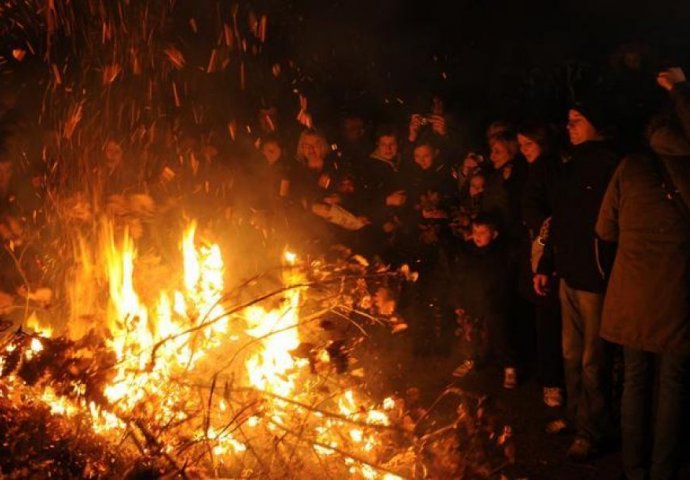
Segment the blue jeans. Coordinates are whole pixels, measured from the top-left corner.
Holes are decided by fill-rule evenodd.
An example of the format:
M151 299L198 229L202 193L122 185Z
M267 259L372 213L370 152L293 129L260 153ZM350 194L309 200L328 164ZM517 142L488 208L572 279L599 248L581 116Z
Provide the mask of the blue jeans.
M562 278L559 292L563 322L562 331L564 366L568 413L576 431L576 435L584 438L596 445L602 444L611 433L609 389L611 376L610 361L605 342L599 335L603 302L603 295L570 288Z
M688 408L688 380L690 372L690 354L675 354L671 353L655 354L626 347L624 351L624 384L621 416L622 438L622 456L626 477L630 480L669 480L675 478L680 460L679 447L683 433L682 419ZM656 418L653 423L653 397L655 378L655 363L658 359L659 366L659 388Z

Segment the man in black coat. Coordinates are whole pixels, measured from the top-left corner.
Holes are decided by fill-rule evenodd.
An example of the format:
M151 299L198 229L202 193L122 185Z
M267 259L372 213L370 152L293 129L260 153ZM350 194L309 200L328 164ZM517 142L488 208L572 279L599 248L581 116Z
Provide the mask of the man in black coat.
M599 335L605 283L597 264L594 227L604 193L618 162L618 156L606 143L601 132L603 114L598 104L576 104L569 111L567 125L572 148L553 172L553 184L554 200L551 230L548 249L554 254L542 257L534 282L536 292L542 296L549 279L555 271L561 279L559 290L563 323L562 336L568 413L575 430L575 439L567 453L569 458L582 462L597 453L609 433L607 386L610 375L607 367L609 363L604 342Z
M596 227L597 234L604 240L619 244L605 299L601 331L602 337L624 347L625 376L622 403L622 456L627 480L670 480L676 477L680 459L679 444L683 436L682 417L687 412L688 382L690 378L690 217L688 188L690 183L690 88L681 69L673 68L659 75L659 84L670 91L676 108L672 114L656 116L648 127L650 152L627 156L616 171L606 193ZM659 393L653 436L651 424L656 362L659 366Z

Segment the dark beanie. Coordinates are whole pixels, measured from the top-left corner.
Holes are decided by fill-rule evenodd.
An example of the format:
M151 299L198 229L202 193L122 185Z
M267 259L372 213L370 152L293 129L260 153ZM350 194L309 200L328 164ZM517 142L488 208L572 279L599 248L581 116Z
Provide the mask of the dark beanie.
M600 99L582 99L572 104L570 108L578 112L588 120L597 131L601 132L609 126L609 120L607 115L605 103Z

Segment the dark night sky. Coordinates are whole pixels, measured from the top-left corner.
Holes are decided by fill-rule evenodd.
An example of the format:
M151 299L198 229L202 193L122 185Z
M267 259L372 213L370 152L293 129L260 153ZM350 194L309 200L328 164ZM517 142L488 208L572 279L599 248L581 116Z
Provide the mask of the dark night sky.
M432 91L442 94L455 111L471 118L478 124L496 116L521 117L526 111L550 119L562 116L565 102L575 89L595 88L602 71L611 70L612 51L627 41L643 44L643 67L639 74L653 86L654 67L667 60L690 65L690 0L662 0L642 2L615 0L427 0L423 1L377 0L246 0L239 2L244 15L251 10L268 16L268 38L252 77L252 93L228 94L229 90L238 89L231 72L217 83L217 89L199 89L216 103L229 96L235 104L253 105L257 98L272 95L292 102L285 111L297 109L293 86L310 97L310 111L325 118L343 109L360 110L373 121L396 118L421 109L419 96ZM209 54L218 39L219 14L228 19L232 3L224 0L178 0L174 5L176 18L170 41L179 46L192 68L206 68ZM271 77L271 64L280 63L286 72L279 82ZM27 72L32 64L41 72L47 71L36 57L20 66ZM194 17L201 26L198 34L190 32L189 19ZM71 2L72 9L85 9L86 0ZM5 41L0 50L16 47L11 41ZM70 46L74 37L64 37L64 46ZM100 36L101 27L96 20L92 26ZM287 68L288 60L294 60L295 69ZM98 56L91 61L97 63L103 59ZM296 81L285 87L293 77Z
M643 70L651 76L652 66L668 60L685 64L690 50L690 2L665 0L654 2L629 2L612 0L550 1L473 0L416 2L389 0L368 1L360 0L295 0L291 2L267 0L265 4L273 23L276 55L297 59L309 76L323 80L320 95L337 103L370 102L383 97L413 102L415 93L429 89L441 91L462 110L522 110L534 95L525 89L540 90L545 96L541 101L554 105L557 93L548 91L569 64L596 71L607 68L611 54L623 42L642 42L648 49Z

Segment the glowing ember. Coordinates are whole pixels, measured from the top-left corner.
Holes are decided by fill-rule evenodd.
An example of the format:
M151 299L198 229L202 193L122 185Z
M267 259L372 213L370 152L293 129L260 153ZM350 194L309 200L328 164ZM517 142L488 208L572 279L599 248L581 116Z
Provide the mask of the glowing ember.
M53 333L52 327L42 324L37 317L35 312L33 312L26 321L26 325L28 329L43 337L52 337Z

